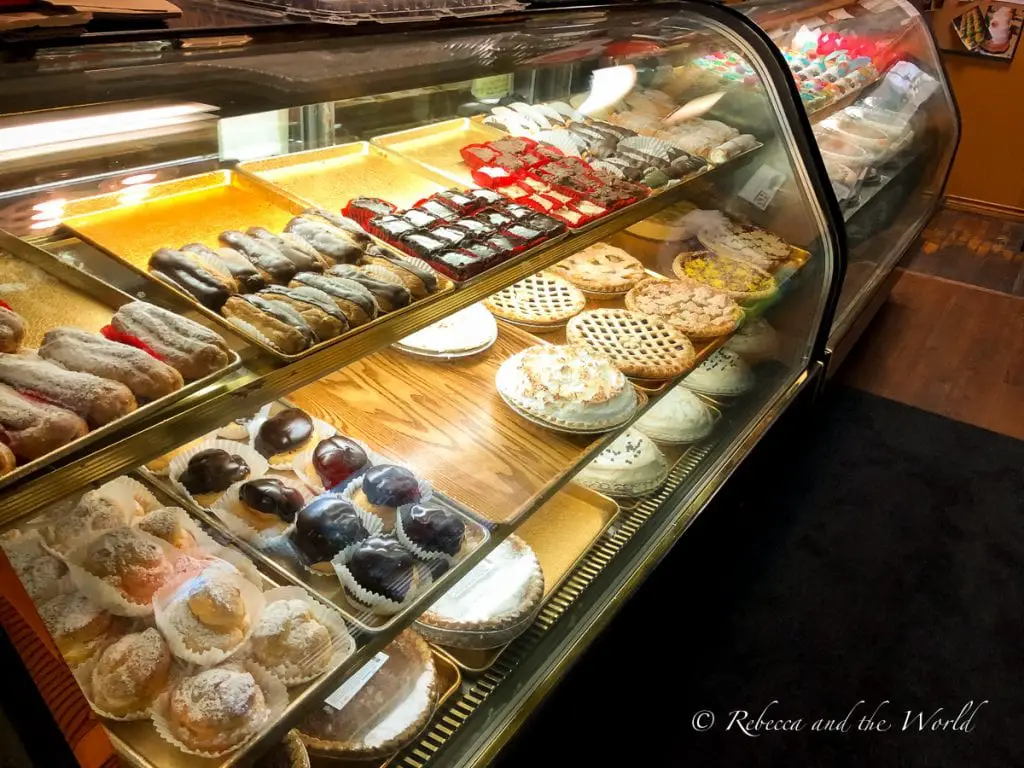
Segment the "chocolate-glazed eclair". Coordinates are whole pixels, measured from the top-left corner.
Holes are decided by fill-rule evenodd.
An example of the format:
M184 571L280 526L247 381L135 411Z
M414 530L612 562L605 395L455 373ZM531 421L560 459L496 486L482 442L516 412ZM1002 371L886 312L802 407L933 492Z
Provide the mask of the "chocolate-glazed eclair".
M414 298L421 298L436 291L438 286L436 273L426 264L414 262L410 259L397 256L375 245L367 248L362 261L366 264L374 264L387 268L396 275L410 292Z
M302 316L288 305L281 302L271 300L259 295L242 295L232 297L224 306L223 313L226 317L242 321L252 326L266 337L278 349L287 354L297 354L313 343L313 332Z
M276 301L287 304L299 313L304 318L320 341L332 338L348 330L349 324L347 319L330 296L322 291L309 287L296 288L280 286L271 286L259 294Z
M193 254L205 263L209 264L215 269L219 268L227 272L237 281L240 292L246 293L255 292L267 286L267 281L261 272L239 253L233 249L227 247L215 250L201 243L189 243L182 247L181 251Z
M325 261L315 250L296 245L262 227L251 227L247 230L247 234L270 245L276 249L292 262L300 272L305 271L322 272L326 265Z
M356 221L339 213L334 213L322 208L310 208L303 212L308 217L319 217L335 227L344 231L359 245L364 247L370 244L371 240L369 236Z
M330 296L348 320L350 327L356 327L376 318L380 310L373 295L366 287L352 280L309 273L301 273L290 283L290 287L301 287L306 286L318 289Z
M292 218L286 227L286 232L290 233L302 238L328 259L332 263L355 263L362 255L362 247L345 231L324 222L302 216Z
M411 292L399 282L392 283L366 273L354 266L346 264L338 264L328 270L328 276L352 280L365 286L373 295L378 305L383 312L390 312L402 307L408 306L412 300Z
M239 231L230 230L220 234L219 238L224 244L236 249L256 267L267 275L272 282L286 283L293 278L299 270L293 262L271 245Z
M212 269L186 253L166 248L162 248L155 251L149 260L149 270L152 275L188 293L204 306L214 311L219 311L230 296L237 291L237 285L230 276Z

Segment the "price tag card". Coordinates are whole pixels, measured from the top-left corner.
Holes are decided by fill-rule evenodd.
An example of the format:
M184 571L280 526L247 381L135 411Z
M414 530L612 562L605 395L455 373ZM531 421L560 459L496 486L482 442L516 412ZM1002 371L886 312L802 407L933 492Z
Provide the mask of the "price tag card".
M739 192L739 196L761 210L766 210L771 203L773 198L786 181L787 175L766 164L760 167Z
M344 683L325 699L326 703L338 710L342 710L388 660L389 656L383 652L379 652L367 662L358 670L351 675Z

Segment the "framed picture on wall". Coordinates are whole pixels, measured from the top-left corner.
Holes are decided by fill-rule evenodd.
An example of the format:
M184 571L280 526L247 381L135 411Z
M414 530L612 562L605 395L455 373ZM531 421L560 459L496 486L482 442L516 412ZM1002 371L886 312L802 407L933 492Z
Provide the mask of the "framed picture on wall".
M985 17L980 7L975 6L953 19L952 24L963 45L970 51L977 51L986 40L988 35Z
M977 47L976 52L985 56L1011 61L1014 57L1020 39L1022 26L1024 26L1024 9L1007 5L990 4L987 9L985 19L987 38Z

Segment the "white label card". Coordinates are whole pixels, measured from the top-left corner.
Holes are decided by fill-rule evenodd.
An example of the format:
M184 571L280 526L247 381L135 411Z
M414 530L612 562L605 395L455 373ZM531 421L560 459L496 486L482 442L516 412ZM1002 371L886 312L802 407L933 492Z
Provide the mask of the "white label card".
M379 652L347 679L344 683L325 699L325 702L337 710L342 710L388 660L389 656L383 652Z
M782 187L786 180L786 175L766 164L760 167L739 192L739 196L761 210L766 210L777 192Z

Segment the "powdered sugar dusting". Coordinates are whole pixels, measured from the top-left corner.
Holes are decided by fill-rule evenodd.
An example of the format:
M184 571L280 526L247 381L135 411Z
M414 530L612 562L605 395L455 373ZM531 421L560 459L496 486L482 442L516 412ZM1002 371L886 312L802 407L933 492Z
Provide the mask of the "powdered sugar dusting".
M63 637L78 631L82 629L102 615L104 611L97 605L80 593L59 595L43 604L39 609L39 613L51 635L55 638Z

